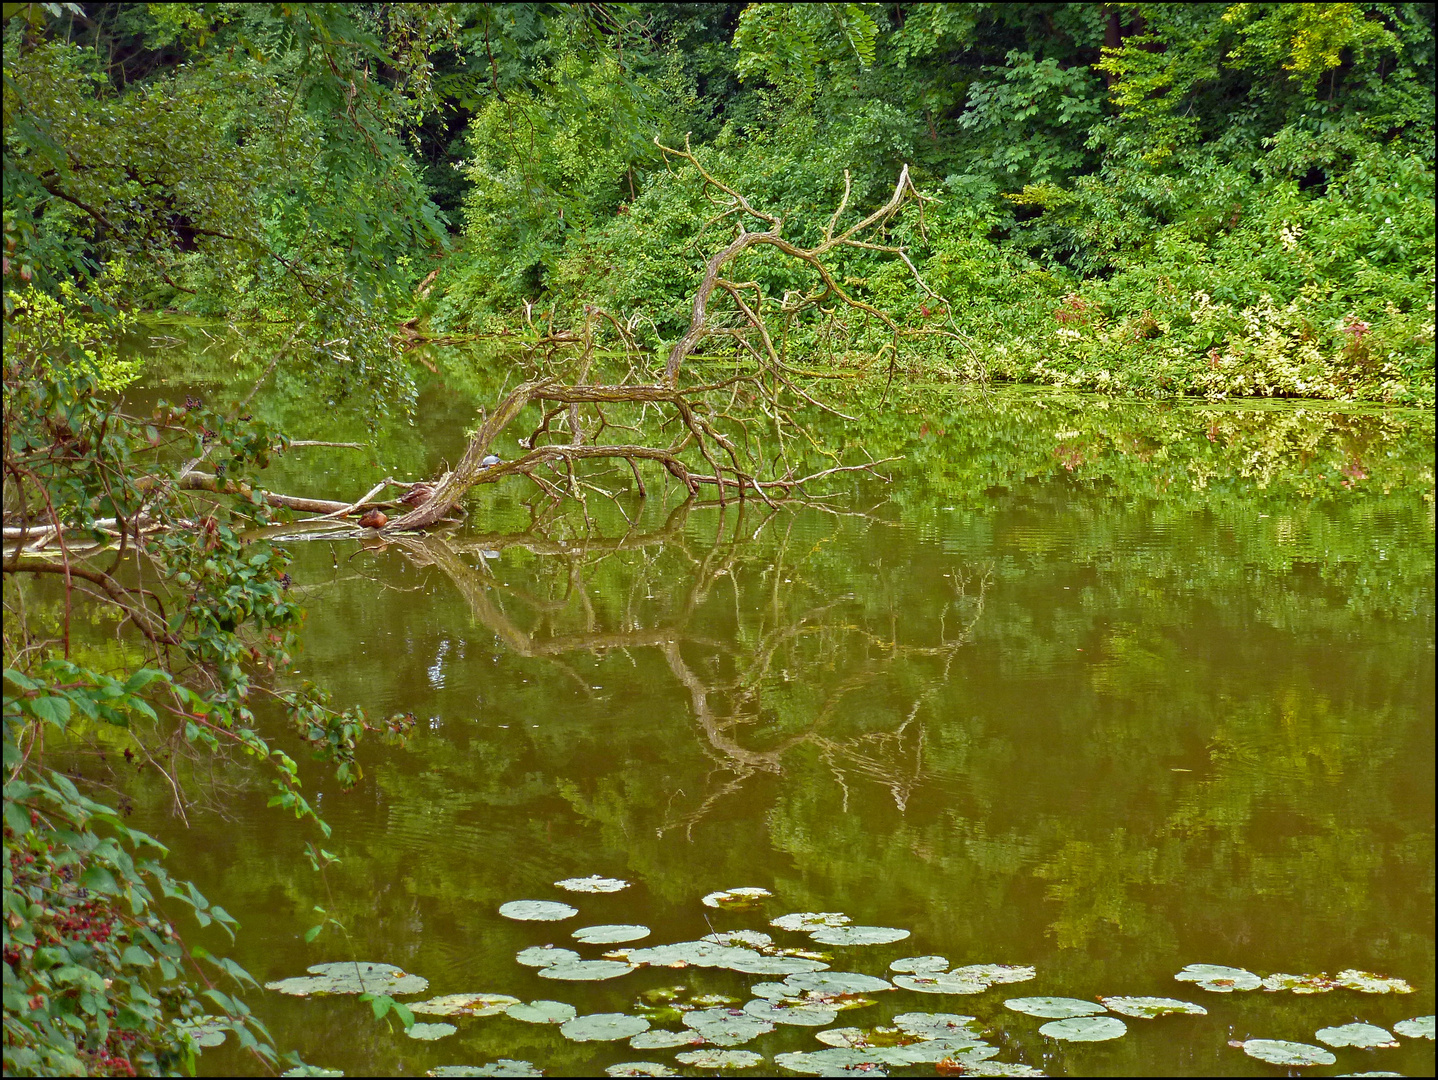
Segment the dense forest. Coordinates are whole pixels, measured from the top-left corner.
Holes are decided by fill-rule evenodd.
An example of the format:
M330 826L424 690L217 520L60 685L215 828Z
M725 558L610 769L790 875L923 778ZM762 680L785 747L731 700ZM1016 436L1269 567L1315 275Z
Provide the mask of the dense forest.
M179 746L249 755L272 766L275 806L315 820L314 867L325 865L321 822L283 745L295 737L353 785L361 737L401 740L414 719L333 706L322 687L276 688L302 621L281 550L253 536L291 504L268 499L259 475L290 439L237 404L188 400L132 416L115 403L140 370L118 346L129 329L157 317L240 326L266 378L277 369L341 411L420 424L425 343L485 342L513 361L516 390L484 418L476 440L493 440L520 409L542 403L573 442L537 445L522 462L575 464L589 451L660 464L690 489L787 494L803 470L866 467L839 452L807 452L796 415L835 386L1025 383L1143 397L1290 397L1428 406L1434 403L1434 6L1430 4L26 4L4 4L5 1064L7 1074L153 1073L194 1066L195 1043L177 1019L217 1013L267 1063L280 1055L241 998L246 972L186 940L165 913L185 904L204 927L234 921L164 864L162 844L126 825L108 792L82 789L44 759L45 736L75 726L133 728L142 757ZM631 421L653 402L673 406L689 433L668 447L580 445L614 416ZM748 424L694 404L742 386L771 429L751 447ZM422 491L407 524L430 525L459 500L476 473ZM19 579L58 586L45 608L11 602ZM81 646L81 623L121 637L118 654Z

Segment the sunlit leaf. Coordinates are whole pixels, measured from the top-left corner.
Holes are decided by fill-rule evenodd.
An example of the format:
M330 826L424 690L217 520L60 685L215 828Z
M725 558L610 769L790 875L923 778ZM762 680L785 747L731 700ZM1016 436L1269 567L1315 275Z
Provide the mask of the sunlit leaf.
M612 944L638 940L648 936L651 932L648 927L636 924L607 924L580 928L571 934L575 939L585 944Z
M1199 964L1190 964L1175 976L1176 981L1195 982L1200 988L1213 992L1223 993L1258 989L1262 984L1262 979L1247 970L1217 965Z
M739 1050L696 1050L677 1054L676 1060L691 1067L703 1070L745 1069L754 1067L762 1063L764 1059L761 1055L749 1051Z
M1429 1015L1400 1021L1393 1025L1393 1030L1398 1034L1408 1038L1419 1038L1431 1040L1435 1039L1435 1015Z
M1007 1008L1036 1017L1058 1019L1095 1015L1105 1012L1104 1006L1093 1002L1080 999L1062 997L1027 997L1008 999L1003 1003Z
M559 1032L566 1038L576 1042L601 1041L616 1041L630 1038L649 1029L650 1023L646 1019L621 1013L600 1013L577 1017L562 1024Z
M578 910L566 904L553 901L531 900L521 900L504 903L498 910L502 916L519 921L557 921L566 919L578 914Z
M675 1076L679 1074L669 1066L660 1063L648 1062L626 1062L608 1066L605 1070L606 1075L616 1077Z
M706 894L702 899L704 906L733 910L742 910L756 906L760 900L774 895L767 890L756 887L740 887Z
M306 969L309 975L291 978L265 984L267 989L294 996L308 996L322 994L356 994L365 993L390 996L420 993L428 987L428 981L422 977L408 974L393 965L346 961L313 965Z
M837 1020L838 1010L820 1005L810 1004L800 1001L755 999L745 1004L744 1010L747 1014L772 1023L799 1026L821 1027Z
M1399 1043L1387 1029L1365 1023L1350 1023L1345 1025L1321 1028L1315 1033L1315 1037L1325 1045L1336 1048L1351 1047L1368 1049L1397 1047Z
M409 1038L424 1041L433 1041L455 1033L457 1029L454 1025L446 1023L414 1023L405 1031Z
M567 1003L547 1000L536 1000L526 1003L518 1002L509 1006L505 1011L509 1017L528 1023L543 1024L561 1024L575 1018L577 1014L575 1007Z
M537 972L541 978L565 981L601 981L619 977L635 970L635 966L624 962L607 960L594 960L590 961L578 960L545 967Z
M1040 1029L1041 1034L1059 1041L1081 1042L1105 1041L1121 1037L1127 1032L1127 1027L1121 1019L1105 1016L1081 1016L1056 1020L1043 1025Z
M849 925L852 921L846 914L834 912L803 912L787 914L771 920L770 925L781 929L795 931L811 931L827 927L837 927Z
M581 959L581 955L573 950L558 948L552 945L533 946L520 951L516 957L517 962L525 966L542 968L561 964L577 962Z
M1337 985L1325 975L1305 974L1301 975L1274 973L1262 979L1262 988L1270 992L1289 991L1299 994L1313 994L1330 992Z
M554 882L554 885L567 891L596 894L617 892L629 887L630 883L622 879L608 878L596 875L582 878L569 878Z
M1207 1015L1207 1010L1199 1005L1175 999L1160 997L1147 997L1117 996L1098 999L1110 1010L1125 1016L1149 1019L1170 1014Z
M1282 1040L1250 1039L1238 1044L1248 1056L1276 1065L1295 1067L1317 1065L1330 1065L1336 1062L1335 1056L1327 1050L1307 1044Z
M946 957L935 955L902 958L892 962L889 966L890 971L905 973L918 973L927 974L947 971L949 967L949 962Z
M841 927L826 927L815 930L811 935L815 941L836 946L853 946L886 944L906 939L910 936L910 931L906 929L872 926L843 926Z
M1363 971L1349 969L1340 972L1334 980L1335 984L1341 987L1363 993L1377 994L1398 993L1405 994L1414 992L1413 987L1402 979L1386 977Z
M698 1033L707 1041L721 1047L730 1047L742 1045L763 1034L773 1031L775 1025L771 1022L757 1018L738 1009L720 1007L689 1012L683 1017L683 1023Z
M425 1015L481 1017L495 1015L504 1012L520 1000L512 996L499 994L451 994L423 1001L409 1006L413 1012Z

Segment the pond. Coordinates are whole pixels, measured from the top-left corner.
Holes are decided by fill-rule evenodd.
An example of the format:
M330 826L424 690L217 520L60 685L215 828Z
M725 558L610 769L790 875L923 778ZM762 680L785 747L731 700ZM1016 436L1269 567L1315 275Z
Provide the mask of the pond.
M302 854L315 829L265 807L268 789L236 769L207 783L209 807L181 828L158 786L136 802L133 824L163 837L180 869L243 924L231 955L265 983L344 959L393 965L428 981L407 1003L463 993L562 1004L480 1016L420 1015L434 1041L409 1038L351 996L248 995L280 1046L350 1075L419 1075L439 1067L526 1061L549 1075L591 1075L622 1062L651 1062L695 1076L750 1059L675 1058L702 1048L762 1055L748 1072L931 1075L944 1057L992 1075L1004 1061L1055 1075L1277 1075L1270 1039L1318 1046L1317 1076L1378 1070L1432 1075L1432 1028L1400 1023L1434 1013L1434 428L1432 415L1305 404L1119 402L1071 395L928 388L901 393L829 437L904 461L807 506L699 506L628 494L537 523L520 482L478 494L461 529L426 538L292 542L294 584L309 612L297 674L378 715L410 711L420 721L407 748L365 744L363 782L348 794L310 770L337 864L316 875ZM289 493L355 497L387 473L413 479L458 454L477 399L436 379L419 400L420 427L384 427L376 450L295 449L273 483ZM263 406L299 438L371 441L363 428L281 385ZM1353 1022L1384 1028L1396 1047L1323 1046ZM1177 998L1205 1011L1145 1018L1115 996ZM233 1043L204 1051L202 1073L255 1072ZM766 933L679 950L639 951L739 930ZM1248 971L1195 983L1174 976L1205 963ZM595 876L625 883L576 892L555 883ZM321 907L344 925L305 942ZM815 967L885 980L812 980ZM1295 989L1275 975L1321 975ZM632 1018L562 1024L599 1013Z

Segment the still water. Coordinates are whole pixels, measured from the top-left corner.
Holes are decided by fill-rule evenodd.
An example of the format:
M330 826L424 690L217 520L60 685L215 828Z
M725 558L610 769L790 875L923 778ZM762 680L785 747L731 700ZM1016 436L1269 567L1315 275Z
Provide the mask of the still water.
M566 1002L580 1013L631 1013L643 992L676 985L746 1001L761 977L723 969L646 967L607 982L556 981L514 961L520 949L553 943L586 957L744 928L827 954L831 969L890 977L892 960L938 953L952 964L1033 965L1034 979L963 995L886 991L829 1025L872 1028L913 1010L974 1015L1003 1060L1061 1075L1279 1075L1229 1042L1257 1038L1314 1043L1317 1029L1360 1021L1385 1027L1434 1012L1434 432L1432 415L1314 407L1123 403L1031 393L974 396L939 389L909 393L833 439L904 456L886 482L852 482L815 506L683 506L656 494L539 522L519 485L478 495L462 528L426 539L294 541L292 576L309 613L298 672L374 715L411 711L419 722L407 748L365 745L363 782L344 794L315 765L306 781L335 832L323 845L341 861L319 876L301 854L316 830L265 808L267 790L241 772L217 777L212 807L181 828L158 790L132 821L170 844L173 863L243 924L230 954L264 983L344 958L393 964L429 980L425 994L487 993ZM551 1075L589 1075L626 1060L675 1064L675 1050L567 1040L557 1027L499 1016L451 1019L458 1032L432 1043L412 1040L351 997L305 999L254 991L247 998L283 1048L350 1075L418 1075L438 1066L526 1060ZM420 400L424 429L397 429L379 453L297 449L273 485L291 493L355 497L385 474L417 477L458 453L473 406L439 385ZM1169 996L1205 1006L1207 1015L1128 1019L1124 1037L1097 1043L1057 1043L1007 997ZM1413 994L1210 992L1173 976L1196 962L1293 975L1359 969L1407 981ZM843 912L857 924L910 931L893 944L828 946L768 924L788 912ZM1432 1075L1434 1042L1401 1037L1399 1048L1339 1050L1314 1076L1382 1070ZM361 429L276 399L268 407L297 437L368 440ZM782 1026L744 1045L775 1075L774 1054L823 1049L814 1027ZM522 899L569 902L580 914L560 922L511 921L497 909ZM577 944L576 928L641 923L651 934L629 946ZM746 911L704 907L702 896L740 886L773 893ZM631 883L614 894L565 893L554 882L597 874ZM202 1072L255 1071L232 1045L205 1052ZM345 925L306 943L320 906ZM889 1073L934 1075L928 1064Z

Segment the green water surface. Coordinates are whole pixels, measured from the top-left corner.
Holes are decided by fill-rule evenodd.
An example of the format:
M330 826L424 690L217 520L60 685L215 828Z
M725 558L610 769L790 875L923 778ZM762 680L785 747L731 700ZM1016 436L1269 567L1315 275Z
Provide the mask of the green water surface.
M906 392L827 433L834 444L904 457L877 479L845 480L818 506L684 506L661 489L545 519L522 481L476 495L465 525L440 537L291 541L294 584L309 612L297 672L376 715L411 711L419 722L406 749L365 744L363 782L344 794L315 765L305 780L335 834L322 844L342 860L321 878L301 855L315 828L265 808L268 789L241 771L221 774L183 828L158 786L133 819L171 846L171 863L243 924L231 955L264 983L345 958L396 964L429 980L428 995L485 992L570 1002L581 1014L630 1011L641 991L674 985L746 999L757 977L719 969L644 969L605 983L548 981L513 959L521 948L550 942L596 958L612 946L575 945L572 930L596 923L644 923L648 946L735 928L765 929L792 947L808 939L767 925L788 911L844 912L857 923L911 930L901 943L830 948L832 969L884 975L895 958L940 953L954 963L1033 964L1036 979L963 997L893 991L835 1023L866 1028L916 1009L977 1015L1006 1060L1069 1075L1279 1075L1228 1044L1253 1037L1314 1042L1317 1028L1360 1020L1382 1026L1434 1011L1434 532L1432 416L1330 406L1136 403L1022 392L982 395L937 389ZM456 1020L456 1035L419 1043L351 997L300 999L252 991L247 999L283 1047L350 1075L418 1075L433 1067L525 1058L552 1075L589 1075L620 1061L674 1062L674 1051L565 1040L557 1028L498 1017ZM391 425L371 451L297 449L275 473L276 490L354 498L384 474L418 478L459 453L476 399L437 382L421 396L418 428ZM1126 1037L1090 1045L1052 1042L1005 997L1172 996L1205 1005L1208 1015L1129 1021ZM1414 994L1210 993L1172 977L1190 963L1230 964L1262 975L1362 969L1407 980ZM266 407L298 437L373 440L358 422L277 390ZM1433 1042L1404 1039L1398 1049L1342 1050L1314 1075L1383 1070L1432 1075ZM564 923L512 922L496 910L515 899L566 900L580 913ZM771 1059L776 1052L822 1049L811 1028L783 1027L745 1046ZM774 896L748 912L710 909L699 898L735 886L764 887ZM597 873L633 883L609 895L565 894L553 882ZM232 1044L203 1054L203 1072L256 1071ZM318 905L345 924L306 944Z

